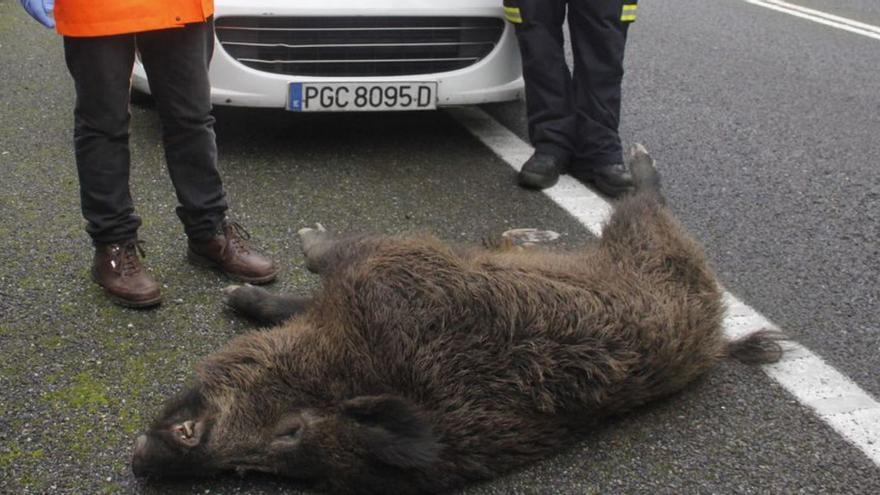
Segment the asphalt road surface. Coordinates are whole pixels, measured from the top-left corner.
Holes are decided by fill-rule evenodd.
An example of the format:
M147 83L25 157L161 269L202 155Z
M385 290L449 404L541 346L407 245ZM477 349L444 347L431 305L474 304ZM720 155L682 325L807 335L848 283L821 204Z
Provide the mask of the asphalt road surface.
M657 158L670 204L685 225L703 242L722 282L731 291L875 397L880 397L880 246L880 41L735 0L642 2L628 45L622 133L626 142L644 142ZM140 236L147 241L147 264L165 287L166 303L155 311L129 311L110 304L87 278L92 251L82 228L71 140L73 93L57 37L29 20L15 1L0 0L0 313L0 493L298 493L297 487L268 477L246 476L155 486L138 483L127 466L133 440L167 395L178 390L201 358L249 326L223 310L219 295L225 279L185 263L185 240L174 214L175 198L165 169L155 110L135 105L132 117L132 191L144 222ZM295 231L318 220L336 231L432 231L451 242L472 242L514 227L538 227L561 232L560 247L576 246L592 236L581 224L542 195L516 188L514 171L444 112L305 116L276 111L219 108L216 112L220 165L233 206L232 215L250 230L257 244L283 261L282 273L273 290L307 293L319 284L304 268ZM679 395L604 424L574 448L496 481L466 488L468 494L555 493L880 493L880 468L760 370L729 361ZM801 5L880 26L880 7L870 0L797 0ZM524 104L520 102L486 107L502 124L525 138Z

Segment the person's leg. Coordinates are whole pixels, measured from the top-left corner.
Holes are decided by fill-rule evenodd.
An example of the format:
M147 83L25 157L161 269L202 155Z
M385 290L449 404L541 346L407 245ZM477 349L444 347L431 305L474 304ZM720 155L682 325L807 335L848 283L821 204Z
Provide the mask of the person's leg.
M618 131L620 115L624 52L629 22L621 21L623 0L596 2L577 0L571 3L569 21L574 59L573 95L577 118L577 133L575 153L575 161L599 165L621 163L623 154Z
M129 111L130 79L135 53L133 35L81 38L64 37L65 60L75 83L76 101L74 116L74 136L75 154L80 185L82 212L88 223L86 229L95 244L95 254L91 271L93 280L100 285L114 302L131 307L144 307L153 306L161 302L160 287L142 266L139 255L143 253L136 240L141 219L135 214L129 188L130 158L128 145L130 116Z
M188 240L188 258L195 264L219 269L234 279L252 283L268 283L276 277L278 269L274 262L252 249L248 244L249 235L241 226L226 221L227 201L217 166L217 150L211 112L210 87L208 68L213 51L214 36L213 21L189 24L182 28L146 32L137 34L137 44L160 115L167 163L179 202L177 212L184 225Z
M565 60L562 26L565 18L566 0L504 0L506 17L515 27L521 54L525 87L529 137L537 152L524 166L519 178L524 186L543 188L552 185L564 169L573 151L573 141L576 125L571 94L571 74Z
M565 60L562 27L565 18L566 0L519 0L515 2L508 0L505 4L517 4L522 22L514 23L521 52L525 87L530 140L537 150L562 157L567 159L572 152L575 124L571 96L571 75Z
M76 99L74 114L74 147L80 187L82 213L87 221L87 231L95 243L107 244L135 238L142 220L135 214L129 188L130 158L128 145L130 116L129 109L130 80L135 53L134 38L129 35L82 38L64 37L65 60L75 85Z
M136 34L137 44L160 117L167 164L179 203L177 211L189 239L208 239L220 229L228 207L220 175L217 169L217 154L208 75L208 67L213 49L213 23L208 22L188 25L184 27Z
M606 194L615 196L632 189L631 177L622 165L623 155L621 142L618 131L620 117L622 77L624 72L623 63L628 27L631 21L628 14L636 5L636 0L616 0L604 2L591 2L579 0L571 3L569 22L574 58L573 92L577 123L575 154L570 169L573 176L586 178Z

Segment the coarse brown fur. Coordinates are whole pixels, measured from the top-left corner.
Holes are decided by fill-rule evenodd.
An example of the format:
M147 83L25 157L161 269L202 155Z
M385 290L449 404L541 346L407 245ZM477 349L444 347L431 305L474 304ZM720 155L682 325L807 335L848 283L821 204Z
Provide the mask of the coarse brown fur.
M638 181L638 192L618 202L599 242L568 254L534 249L453 249L432 236L396 237L370 236L336 240L321 228L301 231L309 267L324 275L324 287L311 300L274 295L252 286L231 289L228 304L248 315L278 326L239 337L201 363L193 389L169 406L137 446L133 465L138 474L187 475L256 470L304 480L336 493L404 493L443 492L468 482L497 476L567 446L596 421L679 391L729 354L747 361L767 362L779 357L769 335L761 334L731 346L722 334L723 297L701 249L665 208L649 156L636 149L631 162Z

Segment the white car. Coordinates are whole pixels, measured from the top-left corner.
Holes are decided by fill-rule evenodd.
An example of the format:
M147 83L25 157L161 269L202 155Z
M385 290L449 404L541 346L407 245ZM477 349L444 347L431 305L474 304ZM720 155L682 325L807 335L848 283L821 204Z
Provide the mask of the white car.
M213 103L219 105L284 108L291 111L414 110L520 99L523 89L520 58L512 25L505 21L501 0L240 0L217 0L215 17L216 43L210 71ZM150 93L142 64L136 62L133 77L134 90Z

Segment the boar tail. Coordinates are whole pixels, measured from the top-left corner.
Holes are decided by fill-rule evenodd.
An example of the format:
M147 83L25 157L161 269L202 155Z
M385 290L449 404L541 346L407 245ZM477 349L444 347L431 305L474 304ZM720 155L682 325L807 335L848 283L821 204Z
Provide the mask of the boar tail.
M778 331L763 329L729 342L727 346L727 356L738 360L747 364L768 364L776 362L780 360L784 352L783 348L778 341L789 339L786 335Z

